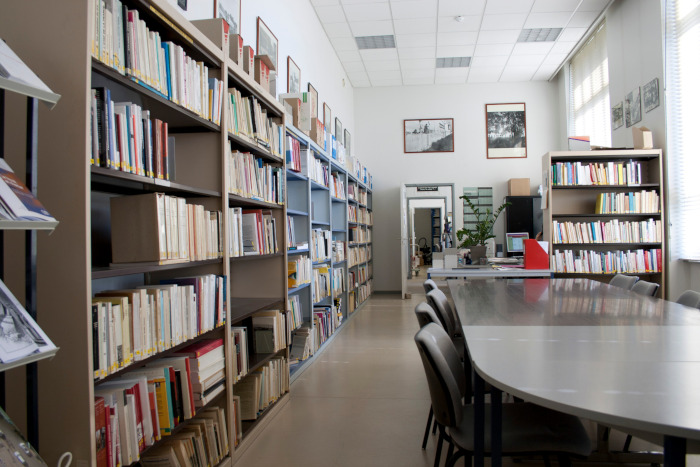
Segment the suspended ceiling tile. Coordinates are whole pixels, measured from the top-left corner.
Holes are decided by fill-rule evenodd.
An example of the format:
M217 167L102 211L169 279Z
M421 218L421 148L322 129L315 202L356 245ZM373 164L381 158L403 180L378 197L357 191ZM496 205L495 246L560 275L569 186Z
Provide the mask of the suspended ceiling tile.
M592 11L601 12L607 5L612 0L582 0L581 4L577 11Z
M477 44L514 44L517 40L520 33L520 28L515 30L489 31L480 31L479 34Z
M350 80L354 82L355 80L360 81L365 80L369 81L369 77L366 71L356 71L354 72L348 72L347 75Z
M357 50L356 40L352 37L338 37L330 39L332 44L336 51Z
M449 32L472 31L478 31L481 23L482 16L471 15L467 16L463 16L463 20L460 22L456 21L454 16L444 16L438 17L438 32Z
M354 61L362 61L362 58L359 53L358 49L352 50L348 50L340 51L336 49L336 53L342 62L349 61L347 62Z
M391 1L391 13L393 18L396 19L427 18L437 16L437 0L410 0L406 1Z
M347 73L354 72L365 71L365 67L364 62L360 61L347 61L342 63L344 69Z
M470 57L474 55L475 45L458 45L456 46L441 46L437 47L436 52L436 57Z
M371 83L369 79L365 79L367 80L350 80L352 86L355 88L372 87Z
M428 34L401 34L396 36L396 42L398 48L410 47L434 47L436 44L436 38L435 34L426 33Z
M435 84L462 84L466 83L466 76L463 77L459 76L435 76Z
M534 75L537 70L538 66L513 66L507 65L503 71L499 80L499 81L503 82L508 81L508 82L519 81L530 81Z
M431 18L403 19L394 20L394 26L395 34L435 33L436 31L436 18Z
M311 0L312 5L315 6L338 5L340 5L340 0Z
M471 68L481 68L498 67L496 66L504 67L507 62L509 57L506 55L489 55L487 56L475 56L472 61Z
M332 23L345 22L346 20L345 14L342 7L339 5L329 5L325 6L319 6L315 7L316 12L319 18L322 23Z
M583 37L587 30L587 28L565 28L559 38L559 41L564 42L577 42Z
M572 41L562 41L560 36L560 39L555 43L549 53L564 53L568 54L576 46L576 42Z
M436 77L452 77L461 78L462 82L466 81L467 76L469 72L469 68L467 67L465 68L442 68L436 69Z
M460 32L458 33L452 32L448 33L437 33L437 46L451 46L472 45L476 43L477 37L477 32Z
M400 65L402 70L414 70L427 69L435 66L435 59L429 58L424 59L409 59L400 61Z
M366 63L369 61L390 61L394 60L398 61L398 54L396 49L368 49L366 50L361 50L360 53L364 62Z
M540 67L536 72L533 79L544 80L548 80L551 76L557 69L559 65L545 64L543 63Z
M549 53L543 62L543 65L557 65L557 66L563 62L566 58L568 54Z
M394 60L371 60L365 61L365 68L367 72L381 71L400 70L399 61L398 59Z
M532 43L516 43L513 49L513 55L545 55L549 53L553 46L555 42L536 42Z
M486 4L485 14L497 14L506 12L511 13L529 13L533 4L533 0L488 0Z
M403 85L431 85L436 83L434 77L403 77Z
M453 16L463 15L467 16L472 15L482 15L487 0L472 0L468 1L462 0L440 0L439 4L438 13L439 16Z
M592 25L595 20L599 15L599 12L576 12L572 17L569 23L568 22L568 27L573 27L588 28Z
M401 60L408 59L427 59L425 58L435 59L435 47L417 47L415 48L399 48L398 53Z
M570 12L553 12L551 13L533 13L529 15L524 25L525 28L564 28L573 14Z
M357 37L366 36L394 35L394 33L392 21L388 20L383 20L381 21L370 21L350 22L350 29L353 36Z
M337 23L324 23L323 26L329 39L341 37L353 37L353 34L347 22L341 22Z
M503 67L486 67L482 68L474 68L470 70L468 75L467 82L470 83L490 83L497 82L503 70Z
M509 56L514 48L514 43L509 43L507 44L477 44L475 48L474 55L475 57L488 56Z
M368 21L391 20L391 11L388 3L372 3L368 4L361 4L345 5L343 8L348 21L353 22Z
M399 76L398 78L380 79L370 79L371 83L373 87L401 86L403 84L402 80Z
M524 23L527 17L527 14L522 13L520 14L490 14L484 15L480 30L495 30L522 29Z
M340 0L340 3L344 5L364 4L365 3L388 3L388 0Z
M571 12L575 11L577 7L581 0L535 0L532 10L533 13L552 12Z
M403 70L402 75L404 82L406 79L427 78L431 80L431 83L434 79L435 73L435 69L424 69L422 70Z
M514 55L511 55L507 63L507 67L514 66L524 66L539 67L545 58L545 55L522 55L518 56Z

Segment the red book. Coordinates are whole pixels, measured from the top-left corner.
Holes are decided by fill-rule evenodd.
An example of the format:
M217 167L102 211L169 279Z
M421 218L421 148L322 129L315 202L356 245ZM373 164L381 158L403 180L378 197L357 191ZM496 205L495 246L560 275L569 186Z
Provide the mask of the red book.
M186 347L176 353L180 355L185 355L191 358L199 358L203 356L209 352L219 347L223 346L223 338L216 339L205 339L201 341L197 342Z
M95 397L94 404L95 430L96 454L97 467L108 467L107 460L107 451L108 447L107 442L107 430L106 419L108 415L108 411L105 410L104 397Z
M139 452L143 452L146 448L144 436L143 418L144 414L142 413L139 387L138 382L131 387L125 390L126 394L134 395L135 404L136 422L136 429L139 447Z
M657 266L658 272L661 272L663 268L662 262L661 249L655 249L657 261Z

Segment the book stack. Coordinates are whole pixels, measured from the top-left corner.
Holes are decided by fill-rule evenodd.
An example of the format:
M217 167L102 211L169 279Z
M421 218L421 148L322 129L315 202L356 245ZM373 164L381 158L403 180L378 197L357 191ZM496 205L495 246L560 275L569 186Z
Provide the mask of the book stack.
M319 229L312 229L312 243L311 256L313 262L325 261L331 258L332 246L332 236L329 230Z
M332 258L333 262L341 262L345 260L345 256L346 244L344 241L334 240L332 247Z
M345 192L345 184L343 180L341 180L337 173L333 173L331 179L331 192L333 197L340 199L345 200L346 197Z
M256 255L273 254L279 252L278 248L276 230L276 220L273 216L271 210L251 209L243 209L241 212L242 216L241 223L241 230L244 255Z
M282 157L283 129L281 125L270 117L254 96L243 97L238 89L230 88L228 98L228 131L233 134L250 140L269 150L275 156Z
M292 171L299 173L302 170L301 165L300 143L297 139L287 135L286 140L286 158L287 168Z
M254 348L256 353L274 353L285 348L287 344L285 328L287 323L285 317L279 310L269 310L256 313L252 317L252 321Z
M233 354L231 360L233 363L233 379L235 383L248 374L249 368L248 345L248 328L241 326L231 326L232 340L234 344L232 351Z
M303 323L301 306L300 299L299 295L293 295L288 297L287 304L289 311L289 319L287 323L287 328L291 335L291 332L299 328ZM287 340L291 343L291 338Z
M642 179L642 164L637 161L615 161L588 163L578 161L576 162L557 162L551 166L552 186L580 185L637 185L641 183Z
M311 258L304 256L298 256L297 258L288 261L288 288L295 288L311 282L311 271L312 267Z
M229 169L229 185L233 194L243 197L276 204L283 204L284 200L281 169L263 161L264 160L247 152L231 151Z
M660 206L658 193L654 190L650 191L643 190L639 192L621 193L599 193L596 200L595 214L615 214L638 213L658 213Z
M314 283L313 290L313 298L312 296L313 303L317 303L330 296L331 288L331 280L329 268L327 266L313 267L313 279Z
M281 396L289 390L289 367L288 360L281 356L272 358L268 363L250 374L245 378L234 385L232 391L240 400L240 414L242 420L254 420Z
M302 326L293 332L292 336L289 360L290 364L295 364L305 360L313 354L313 335L310 328L307 326Z
M194 407L198 408L206 405L224 391L225 387L225 358L223 338L202 340L178 351L176 355L187 357L189 361L192 392Z
M603 221L587 222L564 222L552 221L552 230L553 244L568 243L653 243L662 241L662 225L660 220L649 219L645 221L623 221L615 219L607 222Z
M662 249L638 250L610 251L604 252L589 250L583 250L576 252L572 250L555 250L551 258L551 267L555 272L612 274L623 273L658 273L662 271Z
M348 205L348 222L353 223L357 223L357 206L352 205Z
M332 282L333 294L337 296L343 293L345 289L345 276L343 268L333 268Z

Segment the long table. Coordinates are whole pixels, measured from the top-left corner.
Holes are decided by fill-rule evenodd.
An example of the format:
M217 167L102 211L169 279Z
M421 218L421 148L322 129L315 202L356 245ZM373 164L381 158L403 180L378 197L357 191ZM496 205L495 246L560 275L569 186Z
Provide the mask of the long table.
M490 265L482 266L450 268L429 268L427 271L427 278L467 278L478 277L503 278L526 277L535 278L533 277L547 278L551 276L552 272L550 269L530 269L506 267L500 268L495 268Z
M461 322L472 365L477 376L494 386L525 400L653 439L657 435L664 445L664 464L669 465L685 465L686 441L700 441L700 311L671 302L640 295L602 283L585 279L474 279L448 280L448 284ZM491 465L500 465L499 449L495 446ZM475 454L475 462L483 462L483 451Z

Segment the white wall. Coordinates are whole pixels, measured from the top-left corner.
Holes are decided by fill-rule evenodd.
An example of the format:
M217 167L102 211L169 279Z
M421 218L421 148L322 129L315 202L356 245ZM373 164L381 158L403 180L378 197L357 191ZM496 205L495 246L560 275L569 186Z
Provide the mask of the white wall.
M558 145L559 129L557 83L539 82L517 83L362 88L355 89L355 112L358 117L355 141L356 153L373 174L374 250L374 286L376 291L399 291L401 287L399 186L403 183L433 184L438 183L455 183L456 203L454 221L455 230L462 227L462 213L460 195L464 186L493 186L495 204L505 196L508 178L530 178L533 194L541 179L541 156L549 150L564 149ZM525 102L528 148L528 158L493 160L486 157L485 103ZM454 118L455 136L455 153L403 154L403 120L418 118ZM496 235L502 235L504 221L498 219Z

